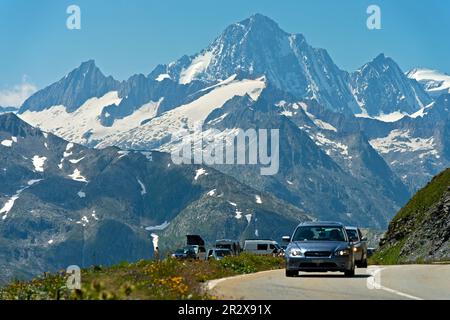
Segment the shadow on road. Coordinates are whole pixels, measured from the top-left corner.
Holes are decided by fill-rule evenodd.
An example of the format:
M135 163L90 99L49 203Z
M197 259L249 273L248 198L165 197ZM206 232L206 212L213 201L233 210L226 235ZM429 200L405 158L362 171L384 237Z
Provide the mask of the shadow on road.
M341 278L345 279L354 278L368 278L372 276L369 274L357 274L352 277L346 277L345 275L341 274L301 274L297 277L304 278Z

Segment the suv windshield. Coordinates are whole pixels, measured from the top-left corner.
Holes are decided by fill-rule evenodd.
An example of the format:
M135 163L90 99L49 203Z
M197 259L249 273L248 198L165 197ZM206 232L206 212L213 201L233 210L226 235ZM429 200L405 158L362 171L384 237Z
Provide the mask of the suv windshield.
M231 251L232 247L231 244L217 244L216 246L217 248L226 249L230 249Z
M351 241L356 242L354 241L359 241L359 238L357 230L353 229L346 229L347 234L350 240Z
M346 239L342 228L334 226L302 226L297 228L292 241L346 241Z

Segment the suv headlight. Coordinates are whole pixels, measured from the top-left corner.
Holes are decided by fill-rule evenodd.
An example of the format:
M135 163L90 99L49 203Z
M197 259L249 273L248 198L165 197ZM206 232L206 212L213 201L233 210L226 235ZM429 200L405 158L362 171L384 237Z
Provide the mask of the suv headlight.
M348 249L345 249L341 250L337 250L335 253L336 256L348 256L350 254L350 250Z
M302 253L300 249L296 248L292 248L291 250L290 248L289 255L294 257L301 256L302 256Z

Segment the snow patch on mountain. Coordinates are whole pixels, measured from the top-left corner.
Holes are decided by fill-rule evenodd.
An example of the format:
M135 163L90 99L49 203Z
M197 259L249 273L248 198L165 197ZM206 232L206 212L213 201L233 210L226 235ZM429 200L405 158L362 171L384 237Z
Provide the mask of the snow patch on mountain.
M164 80L165 79L171 79L170 75L166 73L162 73L164 74L157 75L159 76L154 79L159 82L160 82Z
M232 75L226 79L222 81L220 81L216 84L211 86L209 86L200 90L200 92L202 92L210 90L214 88L226 85L230 83L236 79L237 75L238 74L234 74Z
M326 130L337 132L337 129L332 125L318 118L309 112L308 111L308 107L306 103L301 102L297 104L292 105L294 109L297 109L299 105L305 113L314 123L317 127L321 129Z
M74 147L74 144L72 143L68 143L66 146L65 152L63 153L63 157L66 158L72 155L72 152L69 151Z
M418 118L418 117L422 118L427 115L429 110L434 106L434 102L430 104L429 105L422 108L416 112L408 116L411 118Z
M366 113L355 114L355 117L362 118L366 118L378 120L384 122L395 122L400 120L406 116L410 116L406 113L400 112L396 111L388 114L381 113L380 115L376 116L370 116ZM420 109L418 112L423 109Z
M75 159L70 159L69 162L73 164L76 164L83 160L85 157L81 157L83 158Z
M129 151L125 151L121 150L117 152L119 154L119 158L117 159L120 159L126 156L131 152Z
M81 191L80 191L76 194L80 197L78 198L85 198L86 196L85 192Z
M0 210L0 214L2 214L2 220L4 220L6 219L9 212L10 212L14 205L15 201L19 198L20 192L22 192L22 190L19 190L18 192L9 199L7 201L4 205Z
M74 112L68 112L66 107L62 105L54 106L41 111L27 111L20 115L23 120L44 130L49 131L61 137L77 143L87 143L88 141L84 136L87 132L91 133L90 139L98 139L114 129L104 127L100 122L100 116L104 107L111 105L118 105L122 99L118 97L118 91L112 91L99 98L95 97L88 100Z
M436 70L425 68L416 68L406 73L407 77L415 80L422 84L425 90L431 95L435 97L441 94L446 93L450 93L450 75L441 72Z
M369 141L373 148L382 154L394 152L418 152L435 155L439 155L435 144L434 137L426 138L416 137L412 137L409 130L402 130L396 129L391 131L388 136L371 140Z
M141 189L141 195L145 195L147 193L145 185L144 185L140 179L137 179L137 181Z
M434 104L434 102L433 102L428 105L421 108L417 111L413 113L409 114L405 112L402 112L396 111L392 113L388 114L383 114L383 113L378 116L370 116L366 113L355 114L355 117L360 118L367 118L389 123L396 122L406 117L412 118L423 117L426 115L430 108L432 108Z
M212 111L223 106L227 101L236 96L243 96L247 94L254 100L256 101L264 88L265 88L265 78L263 77L254 80L250 80L234 81L226 85L215 88L214 90L194 101L186 105L181 106L172 111L173 113L187 117L188 117L188 122L192 124L195 122L204 120Z
M316 125L318 127L321 129L326 130L337 132L337 129L332 125L322 120L318 119L314 119L313 121Z
M117 145L126 148L144 148L149 144L156 143L166 140L173 144L185 137L193 130L196 125L204 121L212 111L223 106L228 101L236 96L240 96L249 95L251 99L256 101L265 87L265 78L261 77L253 80L248 79L240 80L236 80L216 88L193 101L187 104L178 107L153 118L149 121L128 131L116 131L111 136L106 136L104 140L97 145L97 147L104 147L113 145ZM162 145L158 145L152 147L161 151L169 151Z
M201 177L203 175L208 175L208 174L204 168L199 168L201 169L197 169L195 175L194 180L197 181L199 177Z
M39 172L44 172L44 164L47 159L46 157L41 157L37 155L35 155L34 157L33 155L32 162L34 167L34 171Z
M205 71L208 67L212 60L214 56L212 52L204 52L193 59L191 63L187 68L182 70L179 81L180 84L188 84L194 80L197 75Z
M86 178L83 176L81 174L80 170L76 168L71 175L68 176L73 180L81 182L85 182L86 183L88 182Z
M319 132L320 133L312 134L311 137L317 145L323 148L328 155L330 155L332 151L340 153L343 157L349 157L348 146L340 142L331 140L332 139L327 138L324 134Z
M11 140L3 140L0 144L3 146L8 147L12 147L13 141Z
M159 225L153 226L151 226L145 227L145 230L150 231L161 231L165 229L169 226L170 222L166 221L163 221L165 222Z
M15 203L19 198L21 193L35 184L43 180L41 179L36 179L34 180L30 180L27 182L27 186L20 189L16 191L16 194L9 198L0 210L0 215L2 215L2 220L4 220L7 218L8 214L12 209Z
M37 183L43 180L44 179L31 179L33 180L29 180L27 183L28 186L32 186Z

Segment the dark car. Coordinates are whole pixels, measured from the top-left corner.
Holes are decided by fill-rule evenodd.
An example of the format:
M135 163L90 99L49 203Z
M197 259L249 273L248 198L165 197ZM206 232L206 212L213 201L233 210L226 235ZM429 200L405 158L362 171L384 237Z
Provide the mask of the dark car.
M179 249L175 251L172 255L173 258L180 259L196 259L197 257L195 250L191 247L184 247L186 248Z
M354 276L355 272L355 263L353 251L353 247L349 239L344 226L340 223L334 222L309 222L298 225L291 237L283 237L284 241L289 240L289 243L286 249L285 255L286 267L286 277L292 277L298 275L298 271L313 272L324 272L333 271L344 272L346 276Z
M367 243L367 239L363 237L361 230L359 228L355 227L346 226L345 228L348 236L353 245L353 251L354 253L356 266L360 268L367 268L368 262L367 264L368 252Z
M195 253L195 258L199 260L205 260L206 256L206 250L205 243L201 236L197 235L186 235L187 240L186 244L188 245L186 247L193 249Z

